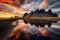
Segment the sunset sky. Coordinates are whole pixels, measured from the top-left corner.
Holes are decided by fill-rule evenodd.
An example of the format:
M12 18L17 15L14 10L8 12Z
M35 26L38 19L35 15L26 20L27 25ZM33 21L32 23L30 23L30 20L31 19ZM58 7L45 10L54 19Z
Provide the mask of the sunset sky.
M24 13L29 13L30 11L34 11L39 8L39 9L45 9L47 10L50 9L55 12L60 16L60 0L0 0L0 20L2 18L4 19L4 18L11 18L12 16L17 16L17 15L20 16L20 17L24 15ZM19 23L18 24L16 27L14 27L14 30L13 27L10 26L10 27L8 27L8 25L7 25L7 28L8 30L7 30L7 33L11 31L19 30L20 29L26 30L27 29L31 30L32 32L34 32L34 33L37 32L38 33L36 30L38 30L37 27L35 25L31 26L29 23L28 24L25 24L23 20L18 20ZM51 26L52 28L60 28L60 23L57 23L55 24L54 22ZM47 33L46 30L43 29L43 30L41 29L41 30L39 29L39 32L41 32L41 34L45 36L45 33ZM4 34L5 27L1 28L4 29L2 35L6 35ZM11 24L15 24L16 23L16 21ZM49 32L52 30L48 28ZM56 30L52 31L53 32L55 33L54 31ZM45 26L45 27L48 27L48 26ZM13 30L10 30L10 29L13 29ZM9 30L8 28L10 28ZM54 34L55 36L57 36ZM4 39L3 37L2 39ZM28 26L28 25L30 25ZM26 28L26 27L28 27ZM9 24L10 25L10 24ZM47 29L47 28L46 28ZM20 32L19 33L20 33ZM57 33L57 32L56 32ZM49 33L48 33L49 34ZM59 33L58 33L59 34ZM1 35L1 34L0 34ZM24 35L23 35L24 36ZM50 35L51 36L51 35ZM53 36L53 35L52 35ZM1 36L0 36L1 37Z
M23 11L29 11L34 10L38 8L41 8L39 9L43 8L47 9L45 8L49 9L56 8L60 8L60 0L56 1L58 0L0 0L0 4L2 3L7 4L9 4L11 6L12 5L16 7L21 8L18 10L22 10L20 9L23 8ZM0 6L1 6L2 5L0 5Z

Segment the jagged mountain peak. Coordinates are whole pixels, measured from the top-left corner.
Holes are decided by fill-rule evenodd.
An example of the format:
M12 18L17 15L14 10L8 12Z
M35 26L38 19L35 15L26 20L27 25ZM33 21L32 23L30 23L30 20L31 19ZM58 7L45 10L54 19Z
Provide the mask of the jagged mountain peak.
M46 13L45 9L39 9L41 10L37 9L33 12L32 10L29 14L27 13L26 13L22 16L24 17L28 15L31 16L39 16L44 17L42 16L46 17L57 16L56 12L55 15L50 8Z

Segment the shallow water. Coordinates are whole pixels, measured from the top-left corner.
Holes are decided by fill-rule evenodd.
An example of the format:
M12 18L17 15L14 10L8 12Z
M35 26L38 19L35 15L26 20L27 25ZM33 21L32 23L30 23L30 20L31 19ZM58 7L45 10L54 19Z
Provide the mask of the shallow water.
M53 23L50 28L47 25L45 27L41 27L39 26L38 28L34 25L31 26L31 24L28 23L26 25L23 20L18 20L19 23L18 23L18 25L12 26L12 25L8 24L9 26L5 27L2 28L2 30L0 30L1 32L0 32L0 38L1 40L5 40L7 36L9 36L10 34L15 34L13 32L17 33L21 31L23 32L28 32L28 33L35 34L38 36L39 35L38 39L40 39L41 38L41 40L45 39L45 38L49 40L56 40L56 39L59 40L60 39L60 23ZM15 21L10 24L14 24L15 23L16 24L15 22L17 21ZM29 30L30 32L26 31ZM18 31L16 32L16 30ZM46 34L46 33L48 33ZM46 37L44 38L44 37ZM9 23L9 22L8 22ZM6 24L7 25L7 24ZM4 28L4 29L3 28ZM35 37L34 37L35 38ZM43 38L43 39L42 39ZM53 39L52 39L53 38Z

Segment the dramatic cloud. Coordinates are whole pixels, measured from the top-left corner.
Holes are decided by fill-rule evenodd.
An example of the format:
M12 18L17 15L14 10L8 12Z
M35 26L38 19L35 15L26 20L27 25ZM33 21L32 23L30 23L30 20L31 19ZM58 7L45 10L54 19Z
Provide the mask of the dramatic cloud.
M43 1L39 6L40 9L45 7L49 5L48 1L47 0L43 0Z
M22 13L23 15L26 11L26 9L25 9L21 7L20 8L21 3L22 5L24 0L23 1L21 0L1 0L0 3L0 7L10 10L11 10L17 13ZM2 7L2 5L3 5L3 6Z
M34 11L35 10L38 8L41 8L39 9L44 8L50 9L55 8L60 8L60 0L0 0L0 5L2 3L6 4L11 5L16 8L13 10L17 9L18 6L18 10L21 11L24 13L26 12L23 12L24 11L28 12L32 10ZM22 9L24 10L19 10Z

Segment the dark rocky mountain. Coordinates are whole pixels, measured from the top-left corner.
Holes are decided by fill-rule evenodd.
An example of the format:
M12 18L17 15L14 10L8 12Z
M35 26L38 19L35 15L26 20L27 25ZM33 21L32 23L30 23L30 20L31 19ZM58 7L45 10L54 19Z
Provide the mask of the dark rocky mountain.
M52 12L50 8L47 12L43 9L39 10L39 9L35 10L34 12L32 11L27 15L25 16L29 16L28 15L32 17L32 16L36 16L45 17L50 17L57 16L57 14ZM26 12L25 14L27 14Z
M24 17L28 15L28 13L26 13L22 16Z
M40 18L41 17L58 17L58 15L57 14L52 12L50 8L47 12L43 9L39 10L40 9L38 9L33 12L32 10L29 14L27 13L26 13L22 16L25 17L27 20L24 19L25 24L26 23L30 23L31 25L35 24L33 25L38 26L44 27L46 24L50 27L52 23L56 23L58 21L49 21L36 19L37 20L32 20L28 19L30 18L34 17L32 18L36 17Z

